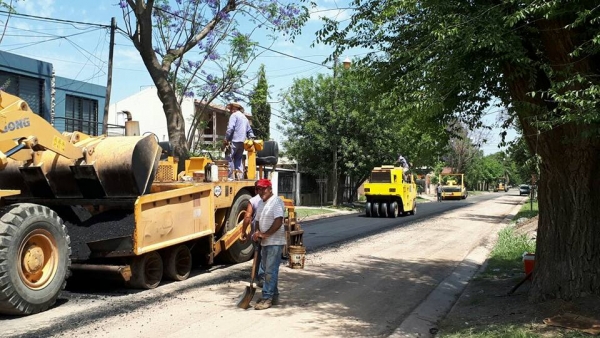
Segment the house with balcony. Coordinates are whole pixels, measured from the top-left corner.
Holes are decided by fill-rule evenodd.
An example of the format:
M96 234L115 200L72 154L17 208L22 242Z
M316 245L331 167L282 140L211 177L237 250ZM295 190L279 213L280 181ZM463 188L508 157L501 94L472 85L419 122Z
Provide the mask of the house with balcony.
M150 133L155 134L160 141L169 141L167 123L162 104L158 96L156 87L149 86L132 95L110 105L108 121L109 125L124 126L127 116L126 111L130 113L133 120L138 121L141 134ZM194 137L190 151L201 150L207 146L218 146L223 139L225 134L230 113L223 106L214 104L207 104L201 101L186 97L182 101L181 108L186 127L185 133L188 140L190 133ZM121 134L121 130L111 130L109 127L109 135ZM197 131L189 128L197 121Z

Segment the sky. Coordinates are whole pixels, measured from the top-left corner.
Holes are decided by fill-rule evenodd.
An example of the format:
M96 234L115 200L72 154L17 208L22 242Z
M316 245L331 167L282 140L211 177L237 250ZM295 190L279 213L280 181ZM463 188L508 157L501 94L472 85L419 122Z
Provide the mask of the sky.
M0 13L0 25L5 26L3 39L0 43L0 50L52 63L57 76L69 78L100 85L106 86L110 35L107 28L82 25L51 22L44 20L12 16L7 20L6 13ZM331 64L321 65L332 52L332 48L321 44L311 47L315 39L315 34L322 26L321 15L343 21L349 19L350 11L341 9L348 6L348 0L316 0L316 7L311 9L311 17L303 28L301 34L292 42L280 37L273 43L266 38L266 34L253 35L259 44L278 52L264 51L248 68L248 75L253 78L260 65L264 63L270 90L270 101L272 108L271 133L273 138L281 143L284 136L275 126L280 122L281 100L280 94L293 84L294 79L313 76L319 73L330 73ZM99 24L109 26L112 17L116 18L118 27L125 28L122 13L117 0L80 1L66 0L19 0L14 5L18 13L56 19ZM126 37L117 33L115 39L111 103L114 103L153 85L137 51ZM500 129L491 131L489 142L482 147L485 154L498 152L499 135ZM365 54L363 50L355 50L341 55L342 60L346 58L355 59ZM494 112L485 117L488 123L495 123L500 113ZM510 130L509 139L513 138L516 133ZM251 89L256 83L250 83ZM281 53L295 57L286 56Z

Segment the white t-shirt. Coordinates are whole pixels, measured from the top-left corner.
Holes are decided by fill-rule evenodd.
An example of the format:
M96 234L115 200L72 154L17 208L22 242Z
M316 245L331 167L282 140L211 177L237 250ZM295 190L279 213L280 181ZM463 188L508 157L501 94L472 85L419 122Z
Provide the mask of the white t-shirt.
M256 230L255 229L255 224L258 207L259 204L262 200L259 194L257 194L249 200L249 202L252 206L253 210L253 214L251 216L251 223L252 231Z
M259 230L264 233L268 231L276 218L284 216L284 204L281 198L274 195L265 202L261 200L259 203L256 214L256 219L259 223ZM285 231L282 218L282 225L276 232L266 239L262 239L261 244L262 246L277 245L283 245L287 244L285 236Z

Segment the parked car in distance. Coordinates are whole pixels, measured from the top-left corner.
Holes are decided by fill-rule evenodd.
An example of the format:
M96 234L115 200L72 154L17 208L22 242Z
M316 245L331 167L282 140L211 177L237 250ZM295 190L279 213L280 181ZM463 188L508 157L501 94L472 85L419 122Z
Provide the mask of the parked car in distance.
M530 193L530 186L526 184L523 184L519 186L519 195L529 195Z

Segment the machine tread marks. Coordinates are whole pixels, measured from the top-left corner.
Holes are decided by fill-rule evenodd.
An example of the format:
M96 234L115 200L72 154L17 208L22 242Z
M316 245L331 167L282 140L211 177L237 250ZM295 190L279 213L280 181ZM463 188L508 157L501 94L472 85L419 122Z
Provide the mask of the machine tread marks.
M24 315L42 312L54 305L59 294L66 287L66 280L70 271L70 239L62 219L52 210L44 206L27 203L21 203L0 208L0 313L14 315ZM49 278L40 285L36 285L36 280L29 280L34 288L28 286L21 275L23 267L19 251L25 248L25 243L35 243L36 232L41 239L48 238L46 244L53 243L45 248L51 247L52 255L41 255L48 259L55 259L52 264L50 273L44 276L45 270L42 274L41 280Z
M238 240L226 251L220 254L219 258L228 263L241 263L249 260L252 258L254 249L251 241L242 242L241 240ZM230 212L226 226L226 231L233 229L238 223L243 220L247 206L251 198L250 193L246 190L240 190L230 210Z

